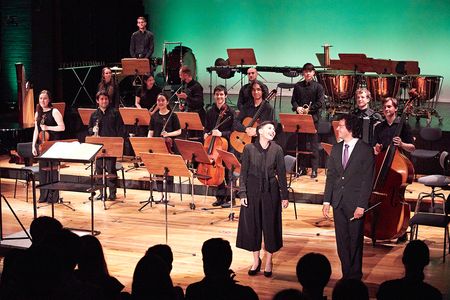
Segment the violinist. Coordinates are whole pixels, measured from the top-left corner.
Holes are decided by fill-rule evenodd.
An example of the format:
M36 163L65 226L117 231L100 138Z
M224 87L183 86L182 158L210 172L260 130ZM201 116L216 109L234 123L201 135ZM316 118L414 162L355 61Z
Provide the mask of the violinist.
M104 137L125 137L125 127L122 119L118 111L110 105L109 97L107 93L103 91L96 93L96 101L99 107L91 115L88 127L88 134ZM105 168L108 174L115 175L113 179L108 179L107 184L109 188L109 197L106 199L112 201L116 200L117 178L116 161L116 157L104 158L105 162ZM96 162L96 172L98 175L103 174L102 161L103 160L99 159ZM102 191L97 197L97 201L103 199Z
M329 218L330 205L333 207L333 212L337 249L341 265L343 279L362 279L363 242L364 236L364 221L363 216L371 196L374 173L374 156L370 146L358 138L358 120L354 115L348 114L340 116L337 132L341 142L333 146L327 165L327 173L322 212L325 217Z
M312 115L315 127L317 128L320 116L320 110L324 102L324 91L322 85L315 81L314 82L315 68L311 63L305 63L302 69L302 73L304 80L295 84L291 100L292 110L299 114L308 114ZM300 149L305 149L307 140L310 143L312 155L311 160L311 168L312 166L311 178L317 178L317 171L319 163L319 138L317 133L313 134L298 134L299 143ZM298 170L300 175L306 175L307 171L304 161L300 161L300 169Z
M413 152L415 149L414 143L414 139L411 130L411 128L408 123L404 123L400 136L394 136L395 132L400 121L400 117L397 116L398 106L398 101L396 98L388 97L382 101L383 105L383 112L385 120L379 124L375 127L374 136L374 140L372 144L374 148L375 155L377 155L382 151L386 150L389 145L393 142L398 148L408 152Z
M182 66L179 72L179 76L182 82L182 90L177 94L178 100L182 103L180 106L180 111L193 112L197 112L203 125L204 125L206 112L204 108L203 89L199 82L193 79L193 74L191 69L187 66Z
M32 152L34 156L38 156L38 143L42 143L46 141L55 140L59 140L61 137L61 133L65 130L65 126L62 115L58 110L53 108L51 102L52 100L50 92L46 90L42 90L39 95L39 102L36 109L35 118L35 124L32 145ZM51 171L45 171L42 169L48 165L46 162L39 162L39 178L40 184L48 183L52 181L57 181L58 172L57 170ZM43 202L56 203L59 198L59 192L55 190L41 190L39 202Z
M214 93L215 104L206 112L205 132L204 137L205 141L209 135L215 136L221 138L225 138L228 142L231 133L235 115L235 111L226 104L227 94L226 88L222 85L219 85L214 88L213 94ZM211 205L215 206L219 206L223 205L225 207L229 206L230 199L227 195L227 191L225 187L225 182L222 182L217 188L216 197L216 201ZM228 171L226 168L225 173L225 180L228 180ZM226 121L217 128L215 128L218 122Z
M249 137L255 138L257 134L256 127L247 127L242 124L242 121L246 118L253 118L261 107L260 114L257 121L261 123L265 121L274 121L274 109L272 105L264 101L268 96L268 92L263 87L263 85L260 81L256 80L251 84L251 88L252 102L248 105L243 107L242 111L240 111L238 115L235 119L233 127L235 131L241 132L245 132Z

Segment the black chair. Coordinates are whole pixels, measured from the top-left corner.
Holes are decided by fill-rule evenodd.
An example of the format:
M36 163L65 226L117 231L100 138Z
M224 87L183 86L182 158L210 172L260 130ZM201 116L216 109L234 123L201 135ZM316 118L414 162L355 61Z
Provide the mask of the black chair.
M32 162L33 157L34 157L32 153L32 144L33 143L30 142L26 143L18 143L17 146L17 153L24 158L26 162ZM31 171L36 179L37 177L38 179L39 172L39 168L36 164L36 166L28 165L30 163L26 163L26 165L20 169L22 169L22 170L26 169ZM26 193L26 202L28 202L29 186L32 179L27 177L26 179L25 177ZM18 183L18 178L16 178L15 182L13 199L14 198L16 198L17 185Z
M424 127L420 129L419 134L423 141L426 141L424 146L428 149L417 149L410 154L414 165L416 165L418 159L430 159L435 158L439 155L439 151L432 149L433 142L434 143L442 138L442 131L440 128Z
M294 206L295 219L297 219L296 201L295 192L293 188L292 189L292 184L293 178L296 173L295 171L296 161L296 157L290 155L286 155L284 158L286 172L289 176L288 185L288 193L289 193L293 194L292 195ZM289 194L288 194L288 198L289 198Z
M117 171L121 171L122 177L122 182L124 194L124 198L126 198L126 187L125 172L123 164L119 162L116 162L116 166L115 166Z
M277 85L277 89L279 89L279 111L281 111L281 109L282 93L283 89L287 89L290 90L294 88L295 84L294 82L293 84L293 78L299 76L300 74L296 71L292 70L288 70L290 71L283 72L283 75L290 78L291 82L289 83L280 83ZM275 99L274 106L274 111L276 108L276 97Z
M445 196L441 193L436 193L435 189L445 187L450 184L450 179L443 175L432 175L419 178L419 182L423 181L425 185L431 187L432 189L431 193L421 193L416 204L415 212L414 216L410 219L410 227L411 229L410 240L417 239L419 225L444 228L444 237L443 260L445 262L447 251L447 243L450 242L450 237L448 225L450 220L449 214L450 212L450 196L445 199ZM445 172L449 168L450 162L450 158L448 153L444 151L440 156L440 163ZM423 199L431 196L431 206L428 213L421 211L421 204ZM435 198L442 198L442 209L435 207ZM449 254L450 252L450 246L449 248Z

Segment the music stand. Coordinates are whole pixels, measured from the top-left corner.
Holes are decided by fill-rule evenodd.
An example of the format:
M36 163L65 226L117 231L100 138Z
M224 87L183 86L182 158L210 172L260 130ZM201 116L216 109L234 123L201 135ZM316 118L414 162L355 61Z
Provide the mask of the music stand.
M98 159L102 159L102 173L100 178L97 173L96 177L102 179L102 183L103 193L102 198L104 209L107 210L106 203L106 195L107 189L106 178L117 178L117 175L106 175L106 167L105 158L119 158L123 156L123 147L124 139L121 137L105 137L91 136L87 136L85 142L93 144L99 144L103 146L96 156L96 160ZM123 201L116 201L116 203L121 202L123 203ZM114 202L111 206L115 204Z
M240 163L234 154L223 150L217 149L218 152L225 164L230 173L229 176L230 201L230 212L227 219L229 221L233 221L239 218L235 218L234 207L233 203L234 199L234 190L236 189L233 185L234 179L239 177L241 169L241 165ZM213 225L219 221L214 221L209 224Z
M229 65L234 66L240 65L242 69L243 65L257 65L255 54L253 49L251 48L237 48L235 49L227 49L228 58L229 62ZM241 84L241 88L243 85L243 79L245 76L243 72L241 72L241 76L240 80Z
M176 113L179 120L180 125L185 131L185 138L189 140L189 135L188 131L191 130L203 131L204 129L198 113L196 112L174 112Z
M151 74L150 63L148 58L124 58L121 60L122 66L122 74L126 76L132 75L136 77L134 78L133 82L133 86L140 86L144 84L142 76L146 74Z
M78 112L82 121L82 124L86 126L90 125L89 124L90 118L92 114L93 113L97 110L96 109L90 108L78 108Z
M130 137L130 142L135 153L137 158L139 158L142 162L142 154L146 153L150 153L169 154L164 138L156 137ZM138 202L141 204L145 203L137 210L140 211L144 208L149 204L152 208L152 203L161 204L161 201L154 201L153 194L153 182L154 182L152 174L149 174L150 190L150 194L148 200Z
M191 195L192 193L191 202L188 207L192 210L195 210L196 207L194 201L194 177L202 177L208 179L211 177L195 173L197 172L193 167L195 163L199 163L212 164L203 146L200 142L183 140L179 139L175 139L176 145L180 153L184 160L188 162L187 164L190 165L190 170L192 171L192 175L189 177L192 181L191 186Z
M167 176L183 176L187 177L191 176L190 171L188 170L182 157L179 155L156 153L141 153L142 157L141 157L149 173L149 174L153 174L163 176L163 190L165 194L165 199L168 199L167 182ZM167 200L165 203L165 225L166 245L168 241L168 211Z
M298 165L299 143L299 133L313 134L317 133L312 116L308 114L297 114L279 113L280 122L283 127L284 132L296 133L296 148L295 152L296 162L296 176L299 176L298 169Z
M148 110L144 108L119 108L119 112L125 125L130 125L134 126L134 136L137 136L138 130L138 126L149 126L151 116ZM125 172L135 169L139 168L139 162L137 152L135 151L134 161L134 165L129 167ZM131 138L133 136L130 134Z

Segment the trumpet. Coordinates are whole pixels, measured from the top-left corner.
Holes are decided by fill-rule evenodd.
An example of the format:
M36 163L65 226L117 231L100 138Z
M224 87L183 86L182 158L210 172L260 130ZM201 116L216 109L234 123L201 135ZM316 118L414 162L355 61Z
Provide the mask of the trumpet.
M302 107L302 111L298 114L308 114L309 112L310 106L312 103L312 102L311 100L309 104L304 104Z

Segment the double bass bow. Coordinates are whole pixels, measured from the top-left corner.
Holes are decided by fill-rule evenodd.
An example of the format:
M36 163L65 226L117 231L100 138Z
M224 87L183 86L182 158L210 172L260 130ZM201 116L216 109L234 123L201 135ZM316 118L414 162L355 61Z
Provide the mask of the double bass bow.
M376 170L372 194L369 203L369 207L380 203L377 208L372 210L365 217L364 232L365 236L372 239L373 244L378 240L388 240L400 237L406 232L409 224L410 212L410 205L404 201L404 195L407 185L412 183L414 176L414 168L410 160L395 146L392 140L387 149L379 153L376 158L375 170ZM396 129L394 136L400 136L404 124L413 99L410 99L406 104L399 123Z
M225 176L225 169L222 163L222 160L217 150L221 150L228 151L228 142L225 138L212 135L212 131L217 129L223 124L228 121L232 117L228 117L223 120L223 119L228 109L227 103L220 108L220 112L216 122L215 126L208 135L205 139L204 143L204 147L206 151L211 162L211 164L200 163L197 169L197 173L200 174L205 175L205 178L199 177L198 180L204 184L208 186L217 186L221 184L224 180Z

